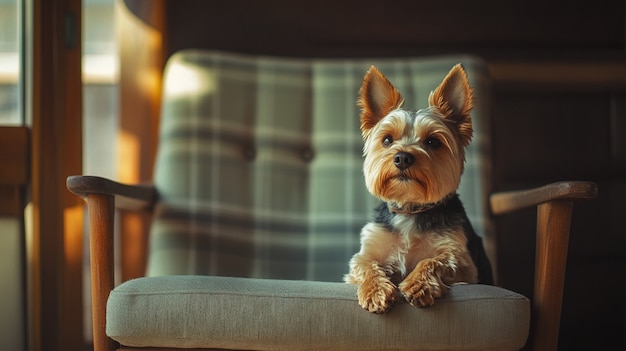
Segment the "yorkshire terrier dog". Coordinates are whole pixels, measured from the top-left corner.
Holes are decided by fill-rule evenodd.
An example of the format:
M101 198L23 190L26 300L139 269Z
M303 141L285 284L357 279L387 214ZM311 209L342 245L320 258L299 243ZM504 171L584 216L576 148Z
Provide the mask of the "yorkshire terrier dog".
M385 313L398 299L400 294L411 305L423 307L430 306L454 284L463 283L493 284L492 271L480 238L474 231L456 192L464 169L465 151L473 135L470 111L473 106L473 98L465 70L460 64L454 66L438 87L429 95L429 107L416 111L402 109L403 97L382 73L373 65L366 74L359 93L361 131L364 141L364 171L366 187L371 194L383 201L374 220L364 226L361 232L361 249L350 260L348 273L343 279L348 283L358 284L357 294L360 306L374 313Z

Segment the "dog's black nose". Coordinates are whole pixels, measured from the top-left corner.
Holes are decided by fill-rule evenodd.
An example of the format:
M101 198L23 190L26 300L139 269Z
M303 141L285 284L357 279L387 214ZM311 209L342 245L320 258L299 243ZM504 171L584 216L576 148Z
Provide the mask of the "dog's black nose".
M397 168L401 170L405 170L406 169L412 165L414 161L414 157L410 153L404 152L398 152L398 153L394 155L394 163Z

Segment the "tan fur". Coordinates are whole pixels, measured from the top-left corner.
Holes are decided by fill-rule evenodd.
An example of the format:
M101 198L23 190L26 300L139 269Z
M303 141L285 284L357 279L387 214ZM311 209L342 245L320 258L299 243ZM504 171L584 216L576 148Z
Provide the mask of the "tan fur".
M365 141L365 156L364 166L365 182L368 189L373 195L387 202L394 201L400 204L416 202L421 203L436 202L458 187L463 169L464 151L456 138L454 133L449 127L430 115L426 115L412 124L403 115L404 111L393 111L390 115L369 130L369 136ZM416 158L415 165L401 174L393 163L393 158L396 153L402 151L409 152ZM429 137L437 137L442 143L442 147L437 150L429 150L420 143ZM390 134L396 140L405 140L395 144L388 148L380 146L382 138Z
M429 95L429 105L436 107L447 117L445 118L455 122L457 131L463 147L467 146L471 140L473 132L471 123L470 112L473 107L472 89L469 84L467 76L461 65L457 64L451 70L438 87Z
M373 195L388 203L400 207L438 202L458 189L465 162L465 149L472 137L470 113L472 106L472 93L464 69L457 64L432 93L429 99L430 107L415 114L400 109L403 100L401 95L376 67L372 66L365 76L358 103L361 108L361 129L364 141L364 170L366 186ZM357 294L360 305L371 312L382 313L388 310L400 295L414 306L431 306L453 283L473 283L477 281L477 270L466 248L467 240L462 228L449 228L443 232L421 231L415 226L410 214L398 214L394 217L391 231L386 226L372 222L364 226L361 232L361 250L350 260L350 271L344 278L346 282L359 285ZM408 168L400 170L394 163L394 157L400 152L410 154L414 161ZM438 147L431 147L428 140L437 139ZM388 137L394 142L386 145L382 142Z
M346 282L359 285L358 292L359 304L370 312L381 313L387 311L397 299L398 292L412 305L424 307L434 304L434 299L441 296L450 285L461 282L476 283L477 271L466 249L466 238L459 228L443 235L433 232L427 232L416 235L411 232L390 234L386 228L369 222L361 231L361 251L354 256L350 262L350 272L345 278Z
M403 97L379 70L375 66L371 66L364 79L360 92L360 98L357 105L362 108L361 125L361 130L364 132L372 127L383 117L393 110L400 107L403 102Z

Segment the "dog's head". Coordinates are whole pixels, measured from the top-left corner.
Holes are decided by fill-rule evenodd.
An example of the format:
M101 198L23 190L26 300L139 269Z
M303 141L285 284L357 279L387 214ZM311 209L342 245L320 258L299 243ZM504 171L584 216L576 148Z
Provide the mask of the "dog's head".
M372 66L365 76L359 95L361 131L364 139L364 172L367 189L375 196L399 208L409 205L418 205L439 202L458 188L464 167L465 149L471 141L473 132L470 114L473 104L472 90L469 85L466 73L461 64L454 66L438 87L429 95L429 106L423 110L413 111L402 109L403 98L399 92L377 68Z

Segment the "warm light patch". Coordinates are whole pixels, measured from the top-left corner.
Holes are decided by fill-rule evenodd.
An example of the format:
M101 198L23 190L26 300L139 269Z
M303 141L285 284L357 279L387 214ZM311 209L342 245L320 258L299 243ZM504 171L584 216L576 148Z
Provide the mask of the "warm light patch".
M209 93L215 89L211 79L207 79L206 74L206 68L201 69L191 63L186 63L176 62L169 67L166 79L168 83L165 88L165 94L172 97L189 95L193 94L196 95Z
M66 263L71 267L82 267L83 243L83 215L84 207L82 202L78 205L65 208L64 212L65 234L64 246Z
M135 184L140 181L139 167L140 163L140 155L141 149L140 142L137 136L123 130L121 130L118 135L118 163L121 165L118 170L118 180L125 183Z

